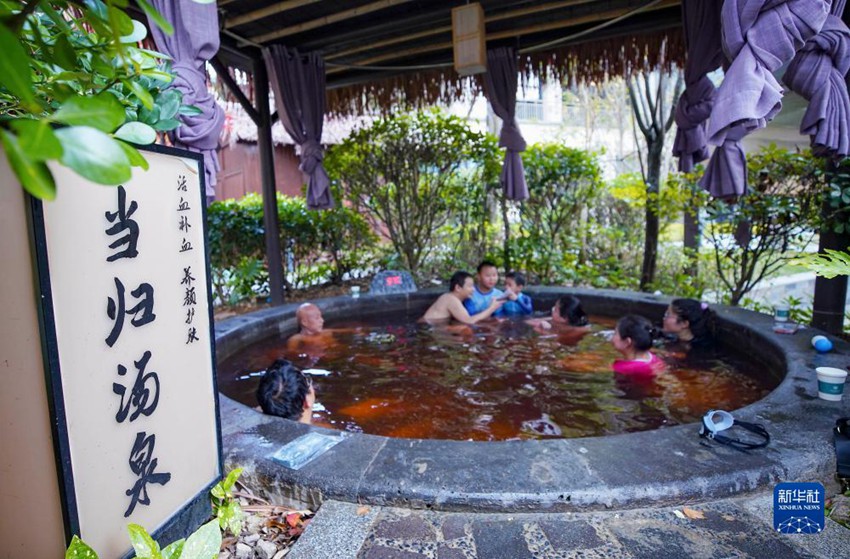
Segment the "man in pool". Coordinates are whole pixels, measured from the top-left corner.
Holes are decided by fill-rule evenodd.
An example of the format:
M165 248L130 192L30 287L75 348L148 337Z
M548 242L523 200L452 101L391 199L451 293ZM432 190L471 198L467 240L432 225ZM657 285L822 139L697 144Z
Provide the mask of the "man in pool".
M326 348L336 344L337 342L334 336L336 330L323 328L324 321L321 310L315 304L309 303L304 303L296 310L296 318L299 328L299 332L288 339L287 344L287 348L294 351L306 348Z
M474 324L489 317L504 304L504 299L492 298L487 307L482 311L471 316L462 303L470 297L475 289L472 277L468 272L458 271L450 278L449 292L442 295L431 305L422 318L425 322L434 323L443 323L453 319L464 324Z

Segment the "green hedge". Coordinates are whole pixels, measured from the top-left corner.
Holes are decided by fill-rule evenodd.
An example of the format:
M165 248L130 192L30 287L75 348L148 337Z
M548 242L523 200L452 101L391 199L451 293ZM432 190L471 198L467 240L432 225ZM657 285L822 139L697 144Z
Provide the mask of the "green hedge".
M325 211L308 210L304 199L289 197L278 193L277 200L280 229L279 234L285 273L285 287L290 290L328 281L340 283L345 274L358 269L367 269L372 266L377 238L364 218L349 208L339 207ZM213 289L221 302L234 303L244 298L268 294L262 199L258 194L249 194L241 199L212 202L207 211L211 265L213 269Z

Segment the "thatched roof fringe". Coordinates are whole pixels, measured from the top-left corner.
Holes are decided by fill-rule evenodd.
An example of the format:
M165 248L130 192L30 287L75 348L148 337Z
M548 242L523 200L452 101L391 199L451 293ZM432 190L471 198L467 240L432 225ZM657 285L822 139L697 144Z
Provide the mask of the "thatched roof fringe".
M686 51L681 31L677 28L666 31L596 40L568 46L552 51L523 55L520 60L520 70L525 80L533 76L545 82L553 79L569 84L606 81L609 77L630 75L647 67L669 70L675 64L683 68ZM327 111L338 116L372 114L386 114L399 108L420 108L439 103L448 104L483 90L481 76L461 77L448 67L419 72L416 76L402 75L378 81L329 90L327 94ZM666 56L661 57L661 44L666 40Z

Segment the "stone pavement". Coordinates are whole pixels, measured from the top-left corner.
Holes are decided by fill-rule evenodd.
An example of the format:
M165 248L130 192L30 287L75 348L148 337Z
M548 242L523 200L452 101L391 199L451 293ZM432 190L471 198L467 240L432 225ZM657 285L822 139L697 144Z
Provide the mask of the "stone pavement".
M287 555L288 559L564 559L570 558L677 559L763 558L782 559L799 557L838 559L850 557L850 531L829 520L823 533L811 535L782 535L772 530L772 492L714 502L684 504L680 507L576 513L456 513L369 506L333 501L325 502L301 538ZM691 518L682 513L685 506L692 517L702 514L705 518Z

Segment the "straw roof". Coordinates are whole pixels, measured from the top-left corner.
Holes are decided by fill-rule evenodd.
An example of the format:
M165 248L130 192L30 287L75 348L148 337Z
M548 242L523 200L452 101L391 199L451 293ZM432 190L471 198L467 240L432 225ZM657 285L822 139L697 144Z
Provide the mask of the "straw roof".
M481 76L461 77L453 69L451 9L468 3L464 0L350 0L335 2L312 0L218 0L223 27L221 57L227 65L249 69L252 60L260 58L260 47L276 44L321 53L326 63L328 112L343 115L385 112L396 106L423 106L438 102L449 103L481 89ZM681 31L681 6L678 0L479 0L485 15L486 47L513 46L521 53L521 71L545 79L566 79L570 82L595 81L626 74L647 63L655 68L662 41L667 41L665 65L683 62L685 52Z

